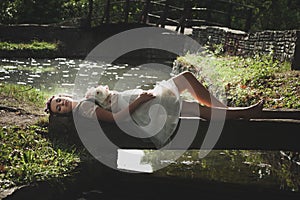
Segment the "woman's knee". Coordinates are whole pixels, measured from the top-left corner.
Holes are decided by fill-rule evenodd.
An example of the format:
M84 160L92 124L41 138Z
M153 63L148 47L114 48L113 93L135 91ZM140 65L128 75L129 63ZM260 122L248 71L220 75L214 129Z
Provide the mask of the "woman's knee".
M189 83L191 79L195 78L193 74L191 72L187 71L183 72L177 75L174 79L175 82L180 82L181 84L185 83Z
M193 74L190 72L187 71L183 72L174 77L173 80L177 87L179 91L180 92L181 92L187 89L189 86L192 79L195 78Z
M183 77L187 79L191 77L192 76L194 76L191 72L187 71L183 71L185 72L181 72L178 76L179 76Z

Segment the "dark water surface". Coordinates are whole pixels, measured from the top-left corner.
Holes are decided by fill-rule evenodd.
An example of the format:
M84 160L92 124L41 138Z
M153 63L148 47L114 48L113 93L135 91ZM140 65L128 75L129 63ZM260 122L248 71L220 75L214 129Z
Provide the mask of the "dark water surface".
M32 86L42 90L54 93L59 92L72 93L74 89L76 79L83 81L83 87L86 88L100 84L108 85L111 89L122 90L131 89L141 87L144 89L150 88L158 81L170 78L171 68L169 67L157 67L153 70L145 65L137 65L139 66L124 64L114 64L94 63L83 60L75 59L58 58L56 59L24 59L12 60L4 59L0 60L0 81L6 83L13 83ZM94 77L97 77L92 80L97 80L97 83L89 81ZM117 86L114 85L118 82Z
M237 191L240 191L240 187L245 189L254 187L279 192L291 192L294 194L298 194L300 183L300 158L299 154L295 152L263 151L229 151L225 150L221 151L212 151L204 158L200 159L198 155L199 151L187 151L178 160L173 160L173 156L180 152L174 151L154 151L132 150L119 150L118 165L119 169L126 170L130 172L142 172L142 176L137 176L137 173L133 173L131 177L144 177L142 178L135 178L129 183L127 178L130 177L130 173L120 177L120 180L116 177L110 179L109 183L114 182L113 188L104 190L103 187L99 187L95 184L90 187L86 187L86 191L78 191L76 199L115 199L149 199L155 198L159 199L167 197L171 194L166 191L171 189L176 195L171 197L174 198L184 194L181 198L189 197L188 191L194 191L200 188L205 188L213 193L213 189L207 189L209 184L213 188L217 182L217 187L223 187L219 184L234 184L231 189L237 186ZM91 81L91 76L100 77L98 83L107 85L111 88L121 90L136 88L141 88L146 89L151 88L156 82L169 78L172 70L165 67L151 68L151 66L144 65L135 66L127 64L99 64L91 63L81 60L76 60L61 58L55 59L43 59L37 60L33 59L11 60L4 59L0 60L0 77L1 83L13 83L23 85L28 85L53 94L57 92L74 93L75 79L80 77L82 89L95 85L95 81ZM163 187L161 196L150 188L155 186L154 190L160 190L156 187ZM98 70L89 71L87 66L96 65ZM199 180L202 185L196 186L193 181ZM123 192L125 196L118 195L118 190ZM162 165L167 165L167 167L157 170ZM228 190L228 194L235 190ZM212 196L206 194L207 199ZM214 199L219 196L213 195ZM146 194L147 190L151 195ZM81 69L86 66L85 70Z

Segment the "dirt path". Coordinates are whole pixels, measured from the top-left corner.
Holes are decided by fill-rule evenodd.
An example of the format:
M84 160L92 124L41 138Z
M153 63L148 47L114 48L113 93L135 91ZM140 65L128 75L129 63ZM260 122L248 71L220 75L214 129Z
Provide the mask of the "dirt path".
M18 125L16 126L24 127L35 124L40 118L46 116L43 112L39 110L37 111L32 111L35 110L32 106L24 105L20 105L23 107L21 108L14 106L8 106L3 103L3 101L0 101L0 127ZM5 100L6 102L11 101L13 100L11 99L7 99L7 96Z
M40 116L35 115L26 113L27 114L23 114L20 112L13 112L5 110L0 110L0 125L1 127L8 126L12 125L25 126L31 125L36 123L40 117Z

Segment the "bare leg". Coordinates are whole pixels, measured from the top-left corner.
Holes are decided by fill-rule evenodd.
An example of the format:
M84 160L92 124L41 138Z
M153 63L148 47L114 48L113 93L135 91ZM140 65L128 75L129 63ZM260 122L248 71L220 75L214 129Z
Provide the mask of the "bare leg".
M184 72L172 78L178 89L180 93L186 90L200 103L201 103L208 107L216 107L227 108L227 106L221 102L208 91L197 79L192 73L188 72Z
M258 118L262 114L263 102L263 101L258 102L258 103L248 107L220 108L214 108L203 106L196 102L191 102L183 101L182 110L181 114L186 115L184 114L195 116L210 120L211 118L211 113L213 112L217 113L215 117L217 117L214 119L220 119L224 118L224 114L226 114L226 119L237 119L244 118L242 119ZM200 112L200 116L199 117L199 112Z

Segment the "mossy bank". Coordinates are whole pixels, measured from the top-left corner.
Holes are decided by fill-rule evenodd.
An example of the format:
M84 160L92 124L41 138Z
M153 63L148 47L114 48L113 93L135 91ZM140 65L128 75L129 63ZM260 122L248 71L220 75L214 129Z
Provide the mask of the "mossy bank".
M246 58L235 56L228 56L224 55L218 56L214 54L202 54L198 55L188 55L178 58L174 63L174 70L178 72L187 70L191 71L198 76L199 80L205 85L217 96L227 103L228 106L248 106L255 103L260 99L265 99L265 108L276 109L300 109L300 71L290 70L290 63L276 61L270 56L256 56L252 58Z
M61 53L62 53L63 45L59 42L49 42L34 40L26 42L10 42L8 41L0 42L0 56L6 58L23 58L27 57L40 58L51 58L60 57Z

